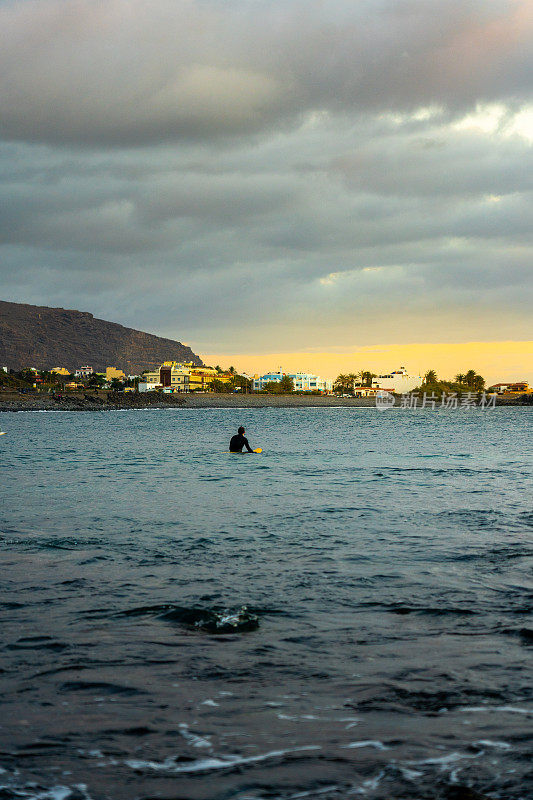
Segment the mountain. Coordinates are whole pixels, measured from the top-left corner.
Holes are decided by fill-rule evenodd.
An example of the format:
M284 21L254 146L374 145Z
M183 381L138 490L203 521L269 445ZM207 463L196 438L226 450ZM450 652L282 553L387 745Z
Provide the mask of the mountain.
M0 365L13 369L28 367L47 369L55 367L65 367L71 370L83 365L90 365L97 371L103 371L106 366L114 366L129 374L137 374L144 370L156 367L165 360L188 361L200 366L203 362L190 348L178 342L95 318L90 313L71 310L0 301Z

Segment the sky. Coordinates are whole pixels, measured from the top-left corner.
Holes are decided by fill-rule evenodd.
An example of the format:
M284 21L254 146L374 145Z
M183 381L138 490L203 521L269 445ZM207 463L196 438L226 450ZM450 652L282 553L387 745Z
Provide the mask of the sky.
M412 374L435 368L444 378L471 367L493 380L533 379L532 153L533 139L533 2L521 0L213 0L0 0L0 278L2 299L90 311L95 316L185 342L207 360L253 372L279 368L311 370L328 377L361 369L388 371L405 365Z

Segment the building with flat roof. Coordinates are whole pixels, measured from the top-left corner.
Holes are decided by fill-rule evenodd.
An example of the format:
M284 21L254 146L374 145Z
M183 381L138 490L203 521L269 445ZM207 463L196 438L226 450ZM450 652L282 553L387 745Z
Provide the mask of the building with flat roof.
M375 397L380 390L376 387L373 388L368 386L354 385L353 389L354 397Z
M105 377L108 382L115 378L118 379L125 379L126 377L124 372L114 367L108 366L106 369Z
M139 392L143 392L160 389L166 392L177 392L208 391L213 380L219 380L227 384L233 379L230 373L218 372L214 367L199 367L190 362L183 363L171 361L166 361L157 370L145 373L141 377L139 384Z
M174 361L166 361L158 369L144 373L139 381L138 388L139 392L152 391L158 389L169 389L172 391L187 392L189 387L189 369L184 365Z
M400 394L410 392L421 385L423 381L422 375L409 376L405 367L399 369L386 374L376 376L372 381L372 388L378 389L396 394Z
M253 379L253 387L254 391L263 390L268 383L275 382L280 382L285 377L290 377L293 381L295 391L324 392L331 392L333 388L333 379L323 379L319 376L303 372L295 373L284 373L281 369L276 372L267 373L261 376L255 376Z
M487 391L490 392L500 394L526 394L533 393L533 387L531 390L527 381L518 381L520 382L498 383L488 387Z
M94 370L92 366L82 366L75 370L74 374L76 378L84 378L89 377L94 374Z

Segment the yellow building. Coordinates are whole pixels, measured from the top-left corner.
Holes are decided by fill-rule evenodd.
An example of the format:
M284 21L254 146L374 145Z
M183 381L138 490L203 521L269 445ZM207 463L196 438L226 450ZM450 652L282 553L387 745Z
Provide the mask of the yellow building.
M195 390L208 391L212 382L216 379L224 383L229 383L233 377L228 373L220 373L215 369L211 367L191 367L189 375L189 391Z
M54 373L65 376L69 376L71 373L68 369L61 367L56 367L51 370L52 373Z
M189 372L188 365L173 361L166 361L156 370L150 372L144 373L139 382L139 392L148 391L160 388L169 389L173 391L185 392L189 391Z
M199 367L190 362L183 363L171 361L166 361L156 370L144 373L139 382L139 391L142 392L157 389L164 389L176 392L208 391L213 380L216 379L228 384L232 377L230 373L220 373L212 367Z
M114 378L120 379L124 379L126 377L124 371L120 370L115 367L106 367L106 374L105 372L106 381L110 381Z

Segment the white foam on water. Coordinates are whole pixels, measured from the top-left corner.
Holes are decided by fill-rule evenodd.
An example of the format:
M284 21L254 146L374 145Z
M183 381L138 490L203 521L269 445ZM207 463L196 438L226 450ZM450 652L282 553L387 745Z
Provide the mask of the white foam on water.
M496 748L498 749L507 750L511 749L511 745L505 742L490 740L486 739L475 740L474 744L477 745Z
M291 406L269 406L266 408L272 409L283 408L284 410L291 409L314 410L328 411L335 410L344 410L348 409L355 410L376 410L376 405L360 406L353 405L345 404L347 405L315 406Z
M33 413L38 414L43 413L45 414L50 413L54 414L61 413L75 413L69 410L57 409L21 409L14 413Z
M364 781L360 788L360 789L364 794L368 790L373 790L377 789L385 773L386 772L382 771L374 778L371 778Z
M450 783L454 784L458 783L459 778L458 777L461 770L460 768L455 768L457 769L452 770L449 777Z
M188 727L184 722L179 724L180 733L184 739L185 739L196 748L205 748L212 749L212 745L210 741L195 734L190 732Z
M490 712L498 711L505 712L529 715L533 714L533 709L527 709L510 706L466 706L458 709L461 713L471 712L469 713Z
M163 771L175 773L192 773L204 771L211 771L231 768L237 766L262 762L272 758L278 758L288 754L321 749L318 745L311 745L292 749L273 751L256 756L244 757L232 755L202 759L191 763L177 764L174 758L170 757L161 762L156 762L133 759L123 762L129 767L136 770L149 769L156 771Z
M419 777L423 776L423 773L417 770L411 770L401 766L400 765L399 769L402 774L406 779L410 780L414 780Z
M360 723L361 719L357 717L344 717L342 718L336 719L333 721L345 722L350 723L345 726L345 730L351 729L352 728L356 726Z
M31 800L65 800L72 794L72 790L67 787L58 785L50 788L50 789L35 795L31 795Z
M483 751L475 754L470 754L455 752L450 753L445 756L426 759L408 763L415 765L439 765L442 772L449 766L465 759L474 759L480 757L483 753Z
M4 784L0 784L0 790L6 789L9 793L17 796L25 800L66 800L73 794L73 790L69 787L61 785L56 785L41 791L37 789L35 783L29 783L24 785ZM83 794L86 800L91 800L86 784L78 784L74 787ZM7 773L7 770L0 768L0 774ZM18 771L12 774L17 775Z
M342 746L345 749L351 749L368 747L372 747L378 750L385 751L390 749L381 742L376 740L364 740L350 743Z
M307 791L301 792L288 796L287 800L298 800L301 798L311 797L315 797L334 791L338 791L341 787L338 785L332 785L319 789L315 789Z
M212 707L219 707L219 703L218 703L211 699L206 699L200 703L200 705L204 705Z

